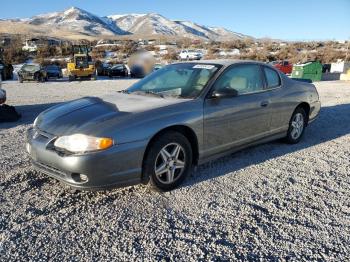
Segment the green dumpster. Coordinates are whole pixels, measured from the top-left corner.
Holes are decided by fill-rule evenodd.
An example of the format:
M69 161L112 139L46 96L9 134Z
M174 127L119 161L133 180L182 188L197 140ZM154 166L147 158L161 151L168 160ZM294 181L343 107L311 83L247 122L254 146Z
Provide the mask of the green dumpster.
M322 75L322 65L319 61L315 61L313 62L309 62L302 64L295 64L293 67L292 74L292 78L308 79L314 82L315 81L321 81Z

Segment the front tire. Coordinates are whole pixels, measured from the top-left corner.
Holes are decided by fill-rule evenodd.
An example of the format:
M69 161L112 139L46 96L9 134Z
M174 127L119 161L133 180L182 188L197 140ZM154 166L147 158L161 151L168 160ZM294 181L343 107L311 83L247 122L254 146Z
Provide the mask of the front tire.
M180 133L171 131L173 132L168 132L160 136L150 147L146 155L143 165L143 178L149 178L152 188L162 191L169 191L181 184L191 171L192 161L192 148L187 138Z
M291 118L289 125L289 127L286 138L286 142L290 144L295 144L299 142L301 140L305 130L305 128L307 124L307 117L304 109L299 107L294 112Z

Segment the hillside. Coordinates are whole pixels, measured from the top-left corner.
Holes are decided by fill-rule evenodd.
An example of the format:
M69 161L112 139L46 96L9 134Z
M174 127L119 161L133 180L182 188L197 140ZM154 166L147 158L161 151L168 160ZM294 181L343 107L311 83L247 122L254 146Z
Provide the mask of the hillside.
M87 38L89 39L107 37L111 38L116 37L123 37L127 36L134 37L138 36L148 38L159 36L180 38L185 37L193 39L214 40L221 41L248 38L249 36L234 32L224 28L203 26L190 21L173 21L159 14L152 13L148 14L136 14L112 15L101 17L76 7L72 7L64 11L38 15L31 18L0 20L0 33L34 35L38 36L43 35L70 39Z

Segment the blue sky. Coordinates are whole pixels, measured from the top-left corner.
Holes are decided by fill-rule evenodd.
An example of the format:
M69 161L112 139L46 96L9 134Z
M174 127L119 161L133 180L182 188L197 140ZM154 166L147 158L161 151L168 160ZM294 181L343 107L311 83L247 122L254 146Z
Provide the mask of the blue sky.
M48 12L65 10L71 6L75 6L101 16L113 14L130 13L147 13L152 12L159 13L170 19L189 20L200 24L212 26L222 26L235 31L257 37L267 37L290 40L321 40L332 39L341 40L350 39L350 0L252 0L237 1L233 0L144 0L22 0L1 0L0 18L22 18Z

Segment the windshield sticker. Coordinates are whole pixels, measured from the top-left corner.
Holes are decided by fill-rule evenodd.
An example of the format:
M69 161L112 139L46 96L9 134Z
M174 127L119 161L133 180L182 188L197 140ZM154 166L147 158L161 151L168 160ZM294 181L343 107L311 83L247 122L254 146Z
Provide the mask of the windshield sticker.
M198 64L192 67L195 69L206 69L210 70L216 67L213 65Z

